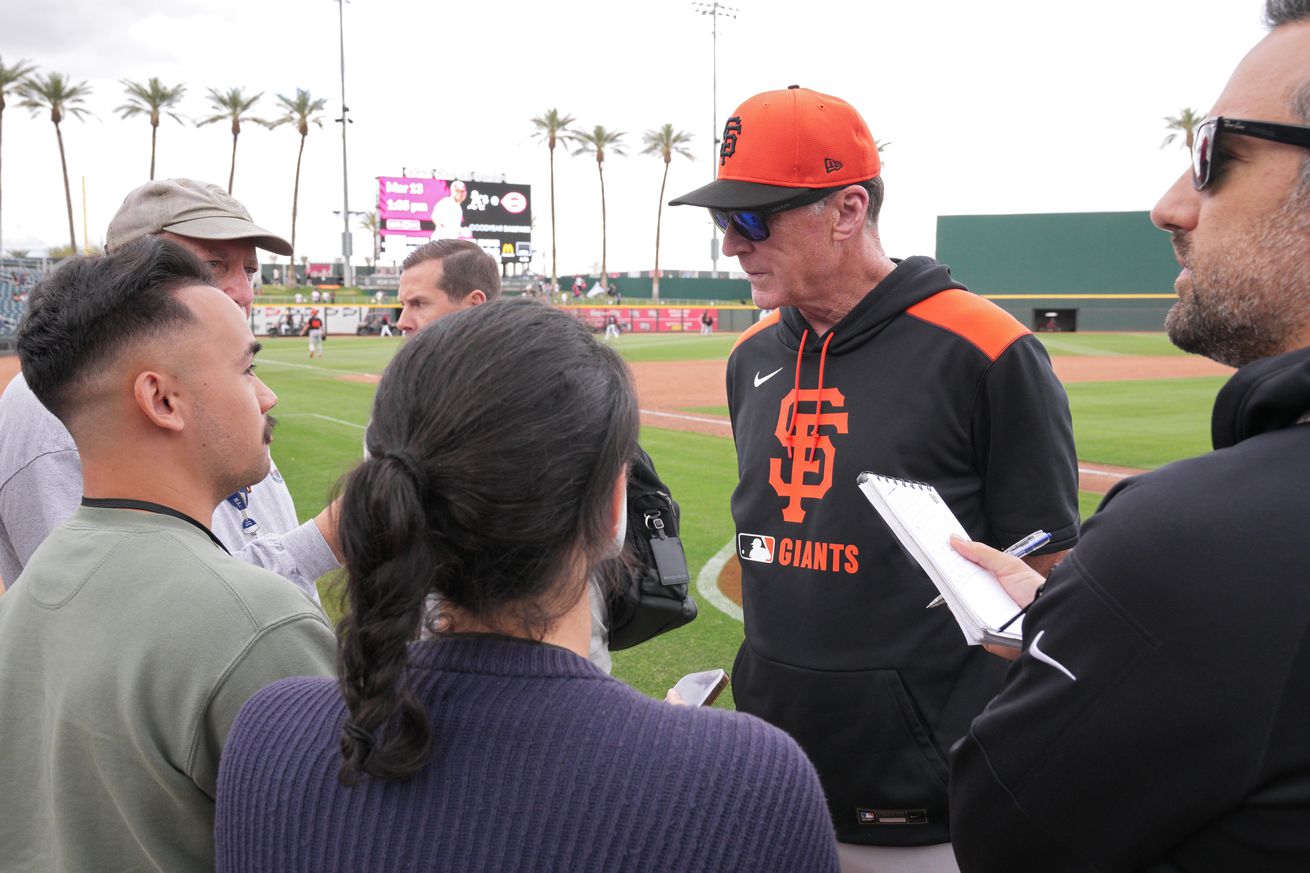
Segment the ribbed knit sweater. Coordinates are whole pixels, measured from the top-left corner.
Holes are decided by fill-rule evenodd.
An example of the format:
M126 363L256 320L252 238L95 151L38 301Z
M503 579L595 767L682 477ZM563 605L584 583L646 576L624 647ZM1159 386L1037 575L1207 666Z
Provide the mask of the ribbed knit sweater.
M411 871L707 871L837 871L834 833L814 769L796 744L782 732L750 716L717 710L677 707L643 696L566 649L504 637L441 637L412 645L407 682L425 706L433 727L434 752L426 766L410 778L341 786L339 736L347 708L331 680L303 678L277 682L253 697L241 711L221 760L216 825L218 871Z

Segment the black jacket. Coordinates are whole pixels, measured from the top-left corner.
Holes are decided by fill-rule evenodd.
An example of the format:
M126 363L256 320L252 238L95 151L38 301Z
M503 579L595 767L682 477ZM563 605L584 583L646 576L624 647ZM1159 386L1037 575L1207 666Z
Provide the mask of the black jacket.
M907 555L856 486L862 470L931 482L942 493L972 537L1003 547L1038 528L1054 535L1048 550L1069 548L1077 537L1076 470L1067 400L1041 345L1016 320L952 280L946 267L924 257L904 261L823 337L816 336L796 310L784 308L744 334L728 360L728 394L739 460L740 482L732 498L743 584L745 640L732 675L737 706L790 732L815 761L841 841L918 846L948 840L946 751L999 686L1004 664L967 644L947 609L924 610L937 590Z
M1214 452L1125 481L1109 493L1075 551L1054 571L1045 591L1025 619L1026 650L1007 676L1005 685L952 754L953 836L962 871L1187 871L1191 873L1310 871L1310 464L1310 427L1295 422L1310 411L1310 348L1253 363L1238 371L1217 397L1213 418Z

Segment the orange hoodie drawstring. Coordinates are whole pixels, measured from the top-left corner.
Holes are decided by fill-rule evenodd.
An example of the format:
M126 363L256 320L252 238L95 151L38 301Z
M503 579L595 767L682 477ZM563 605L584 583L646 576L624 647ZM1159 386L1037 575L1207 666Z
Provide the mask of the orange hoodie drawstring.
M793 403L791 419L789 424L786 443L788 459L793 458L793 449L799 401L800 378L802 358L809 329L805 329L800 340L795 368L795 377L794 392L796 399Z
M817 449L819 438L819 429L822 423L823 407L822 393L824 386L824 375L828 345L832 340L834 335L831 331L821 347L820 365L816 401L815 421L812 436L812 442L805 458L806 463L812 461L814 453Z

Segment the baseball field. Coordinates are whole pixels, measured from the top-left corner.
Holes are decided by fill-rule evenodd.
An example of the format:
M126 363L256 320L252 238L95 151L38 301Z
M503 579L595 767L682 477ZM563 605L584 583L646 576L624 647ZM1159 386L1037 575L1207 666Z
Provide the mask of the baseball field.
M624 336L614 344L633 367L642 411L642 441L682 508L682 533L701 609L699 618L689 626L631 650L615 653L615 675L645 692L660 696L684 673L719 666L729 669L742 635L729 499L737 476L724 392L724 365L736 335L709 336L687 335ZM1042 337L1071 399L1080 466L1082 512L1090 514L1107 488L1132 470L1152 468L1209 449L1209 409L1229 369L1175 350L1162 334L1051 334ZM259 358L260 375L279 395L274 456L289 483L302 519L319 511L337 479L358 462L376 380L402 341L394 338L334 337L327 342L325 358L309 360L302 339L268 339ZM332 577L319 581L324 601L333 617L339 612ZM732 706L727 694L719 705Z
M690 625L634 649L614 654L615 675L646 693L661 696L684 672L730 666L742 636L739 585L728 500L736 481L736 464L724 393L724 366L736 335L663 335L622 336L614 345L632 365L642 411L642 441L682 508L682 534L700 606L700 617ZM1209 407L1231 370L1175 349L1162 334L1077 334L1041 334L1071 401L1080 471L1080 504L1084 517L1094 510L1102 494L1123 476L1209 450ZM335 482L361 458L363 434L377 380L402 341L398 338L332 337L325 345L325 358L308 360L304 339L266 339L258 361L260 375L279 397L273 455L289 484L301 518L308 518L322 508ZM326 576L319 584L325 606L334 618L339 615L335 578ZM16 367L15 358L0 357L0 380ZM717 705L732 706L730 692Z

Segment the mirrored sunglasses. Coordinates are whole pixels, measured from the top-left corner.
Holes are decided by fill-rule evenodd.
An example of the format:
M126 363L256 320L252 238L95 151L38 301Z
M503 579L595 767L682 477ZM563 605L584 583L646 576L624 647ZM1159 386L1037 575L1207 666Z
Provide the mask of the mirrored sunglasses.
M742 237L753 242L758 242L768 239L770 235L768 217L783 212L815 203L831 194L850 186L844 185L823 189L803 189L801 193L780 203L758 209L748 210L729 210L709 208L711 218L721 231L727 232L729 226L733 226Z

